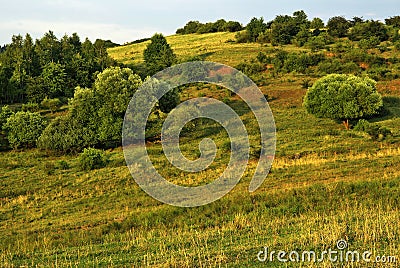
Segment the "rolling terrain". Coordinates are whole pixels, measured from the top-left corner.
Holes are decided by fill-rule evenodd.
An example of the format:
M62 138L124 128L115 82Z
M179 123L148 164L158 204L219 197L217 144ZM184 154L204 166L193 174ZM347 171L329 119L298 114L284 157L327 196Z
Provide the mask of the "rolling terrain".
M389 128L393 134L387 140L375 141L365 133L352 130L346 131L341 123L328 119L320 119L308 114L301 105L306 90L301 86L304 79L316 80L315 76L289 74L268 78L260 88L268 98L277 126L277 148L272 170L260 188L252 194L247 189L257 164L258 127L250 110L237 96L228 96L224 90L211 86L190 86L181 93L182 100L197 97L214 97L229 104L241 117L250 133L251 159L243 178L235 189L220 200L206 206L194 208L178 208L163 204L153 199L138 187L125 164L122 148L107 150L108 163L106 167L88 172L79 171L76 155L60 155L36 149L0 152L0 264L5 267L142 267L299 267L299 263L259 262L256 255L266 247L276 251L313 250L320 252L329 248L335 249L337 240L343 239L348 242L350 250L371 251L374 256L396 256L400 260L400 121L400 80L380 81L377 88L384 95L385 114L370 121ZM174 35L166 38L180 61L199 59L235 66L244 61L256 57L259 52L272 53L273 47L254 43L240 44L233 43L234 33L217 33L213 34ZM155 167L172 181L188 185L213 181L221 173L229 158L226 133L218 125L204 121L190 131L194 134L181 137L181 149L189 158L198 156L197 144L205 137L213 138L219 149L216 160L210 168L197 174L184 173L168 167L159 142L149 142L148 149ZM136 68L143 68L143 52L148 42L108 49L110 56L120 62ZM322 263L305 262L303 267L339 267L327 261ZM289 45L281 48L287 51L308 50ZM341 267L366 267L364 263L348 263Z

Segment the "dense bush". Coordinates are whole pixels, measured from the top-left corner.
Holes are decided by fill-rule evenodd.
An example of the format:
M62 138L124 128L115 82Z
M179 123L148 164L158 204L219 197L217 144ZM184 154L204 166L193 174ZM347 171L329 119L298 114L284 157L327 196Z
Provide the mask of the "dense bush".
M7 106L3 106L0 111L0 131L2 130L3 126L7 121L8 118L14 114L14 112L6 105Z
M3 129L6 131L8 140L10 145L15 149L23 147L32 147L36 146L37 141L40 136L45 128L46 124L45 120L41 115L37 113L25 112L18 112L12 115L8 118L6 123L3 125Z
M104 152L101 150L96 149L92 148L85 148L81 154L79 155L78 160L79 166L81 170L91 170L101 168L106 166L106 162L107 162Z
M30 103L22 104L21 110L25 112L29 111L30 112L38 112L40 108L38 104L36 103L28 102Z
M385 127L374 124L369 123L368 121L364 119L360 119L353 129L357 131L360 131L365 132L370 135L370 137L374 140L380 140L380 141L385 139L392 134L391 130Z
M60 107L61 107L62 102L57 98L52 99L48 99L47 97L41 102L41 106L44 108L49 110L53 113Z
M93 146L99 142L95 137L97 136L93 128L89 125L83 125L79 123L79 121L69 115L57 117L53 120L50 123L44 130L38 140L37 146L42 149L58 151L67 153L71 152L75 153L78 152L84 148L89 146Z
M377 92L376 83L373 79L357 77L353 75L336 74L332 74L317 80L312 87L308 90L304 99L304 106L309 113L319 117L343 120L347 130L349 126L348 120L360 118L377 114L383 105L382 96Z

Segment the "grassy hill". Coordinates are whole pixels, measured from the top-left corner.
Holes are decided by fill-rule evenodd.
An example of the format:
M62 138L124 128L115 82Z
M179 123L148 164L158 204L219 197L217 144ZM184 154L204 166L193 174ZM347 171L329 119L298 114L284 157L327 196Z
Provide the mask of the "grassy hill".
M371 251L374 255L398 255L400 248L400 148L400 97L398 80L379 82L379 89L384 95L386 114L372 121L392 129L393 137L384 141L374 141L365 133L352 130L346 132L340 123L327 119L318 119L306 113L301 104L305 91L301 86L304 75L289 75L272 78L260 89L269 97L277 128L277 151L272 170L263 185L254 193L249 193L247 189L257 164L257 158L253 156L239 185L225 197L211 204L196 208L177 208L155 201L137 186L125 164L121 148L106 151L109 161L107 167L87 172L79 171L77 155L58 156L41 150L0 151L0 266L9 267L97 267L101 266L114 267L260 267L286 267L277 261L260 264L257 259L258 252L266 246L275 251L310 250L321 252L330 248L334 250L339 239L348 241L350 250ZM257 44L237 44L226 41L235 38L233 33L202 34L166 37L181 61L198 55L205 60L214 61L234 66L246 59L254 58L260 51L270 53L271 48ZM206 136L214 139L220 151L214 164L200 174L187 174L168 167L159 142L149 143L148 150L157 169L171 180L188 185L211 181L218 176L229 159L229 152L226 148L227 136L217 125L206 123L194 129L193 134L182 137L181 150L191 158L199 154L194 145ZM183 99L204 96L214 97L227 102L239 113L247 128L253 150L258 146L257 125L251 112L237 96L229 98L224 90L208 86L190 86L182 94ZM121 62L134 65L143 63L142 52L148 42L109 49L110 56ZM303 267L339 267L326 261L322 263L305 262ZM340 267L366 267L364 263L349 263ZM299 50L293 46L284 46L285 50ZM288 267L299 267L299 263L287 263Z

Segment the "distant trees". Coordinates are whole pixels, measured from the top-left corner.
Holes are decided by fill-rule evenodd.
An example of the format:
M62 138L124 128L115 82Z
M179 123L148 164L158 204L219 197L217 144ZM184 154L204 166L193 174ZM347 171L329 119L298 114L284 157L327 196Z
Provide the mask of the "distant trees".
M94 44L87 39L82 44L76 32L70 36L65 36L60 39L57 38L51 30L41 38L34 42L28 33L24 38L20 35L12 37L12 42L0 51L0 103L31 102L39 103L46 97L52 98L59 97L71 97L75 86L90 87L94 81L94 74L103 70L109 66L115 65L115 63L107 54L106 48L113 45L111 41L96 40Z
M385 24L391 26L393 26L397 28L400 28L400 16L395 16L393 17L392 17L385 19Z
M162 34L155 34L151 39L151 43L147 46L143 53L148 72L148 75L152 75L166 68L171 66L176 60L176 56L165 38Z
M372 21L369 21L358 23L353 27L350 30L348 36L350 40L354 41L358 41L364 39L369 39L373 37L377 38L380 42L388 40L389 37L387 29L384 24L378 21L370 20Z
M343 120L346 129L349 129L349 119L356 119L371 116L377 114L379 110L383 105L382 96L376 91L376 81L366 77L363 78L352 75L336 74L330 74L316 81L312 87L307 91L303 105L309 113L319 117Z
M215 22L201 23L198 21L190 21L182 28L177 29L176 34L190 34L197 33L204 34L202 33L223 32L235 32L240 31L244 28L243 27L239 22L235 21L225 21L224 19L220 19Z

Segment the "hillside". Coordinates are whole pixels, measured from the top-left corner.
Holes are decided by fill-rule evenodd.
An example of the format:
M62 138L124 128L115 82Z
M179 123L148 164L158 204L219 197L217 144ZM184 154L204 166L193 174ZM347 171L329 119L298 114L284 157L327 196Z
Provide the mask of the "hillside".
M393 136L384 140L374 140L364 132L352 130L346 131L340 123L329 119L320 119L308 114L302 106L303 97L306 91L303 84L306 79L313 81L318 78L314 75L291 73L286 75L268 76L268 72L257 78L273 112L277 128L277 144L276 157L271 172L260 188L252 194L247 189L257 164L258 127L250 110L237 96L228 96L224 90L211 86L190 86L181 93L182 100L203 96L213 97L226 102L239 113L249 132L253 155L242 180L234 190L220 200L206 206L194 208L177 208L155 201L137 186L125 164L122 148L106 150L109 161L106 167L88 172L79 171L77 155L59 155L37 149L0 152L0 263L5 267L104 267L260 267L284 267L278 262L259 263L257 253L265 247L278 251L336 249L337 240L346 239L351 250L370 250L373 255L397 256L400 249L400 148L400 96L398 79L381 80L377 85L384 97L385 113L369 121L390 128ZM234 40L234 32L208 34L178 35L168 36L167 40L181 61L196 57L233 66L255 58L260 51L272 56L276 52L273 47L254 43L238 44L226 41ZM206 122L192 130L193 135L182 136L181 150L193 159L199 154L196 145L205 137L213 138L220 150L213 166L198 174L190 174L167 168L166 159L162 154L162 146L157 142L149 142L148 150L154 164L160 172L171 180L187 185L213 181L229 160L229 151L226 147L227 136L217 124ZM110 56L119 62L132 66L143 64L142 54L148 42L136 44L108 49ZM338 267L326 260L324 263L305 263L305 267ZM310 51L290 45L280 47L285 51ZM365 263L351 263L342 267L365 267ZM386 57L397 57L397 52L382 53ZM298 267L298 263L288 263L288 267Z
M196 56L203 60L217 62L232 66L235 66L245 59L249 59L257 55L258 52L268 50L268 48L259 44L249 43L239 44L234 42L236 33L221 32L221 33L196 34L182 35L174 35L166 37L167 40L171 47L177 55L178 59L183 61ZM138 64L143 63L143 52L150 41L147 41L142 43L112 48L108 50L111 57L125 64ZM284 49L289 50L302 50L291 45L289 45Z

